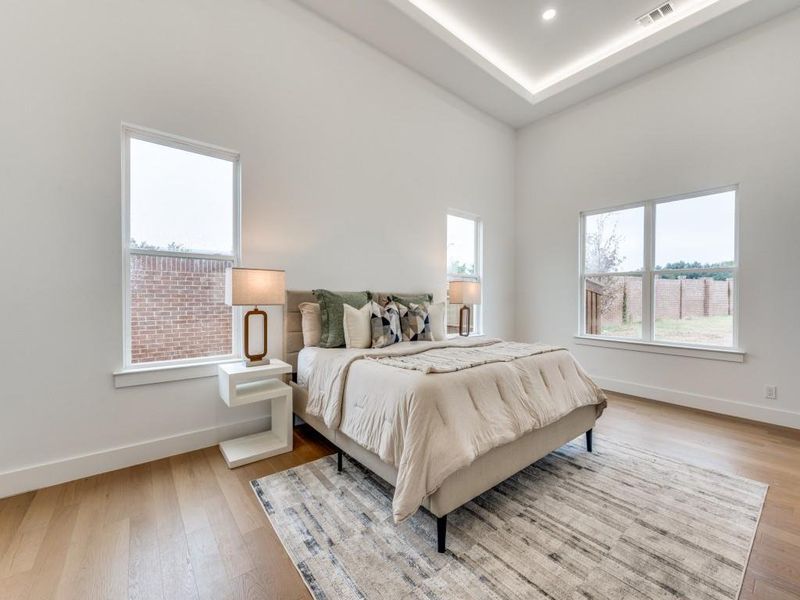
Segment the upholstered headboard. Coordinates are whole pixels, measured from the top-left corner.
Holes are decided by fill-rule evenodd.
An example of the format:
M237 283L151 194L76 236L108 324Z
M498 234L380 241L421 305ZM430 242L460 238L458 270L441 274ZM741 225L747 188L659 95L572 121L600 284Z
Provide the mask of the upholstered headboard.
M295 291L289 290L287 292L284 323L285 323L284 336L284 351L285 355L284 360L288 363L292 365L293 372L297 372L297 359L299 351L304 347L301 322L301 314L299 310L299 304L306 302L316 302L316 299L311 291Z
M304 302L318 302L311 291L300 291L288 290L286 298L284 337L284 360L293 366L293 372L297 372L297 355L304 346L302 333L301 316L298 305ZM409 296L418 294L416 293L403 293L397 292L393 293L373 292L373 300L381 304L386 304L390 295Z

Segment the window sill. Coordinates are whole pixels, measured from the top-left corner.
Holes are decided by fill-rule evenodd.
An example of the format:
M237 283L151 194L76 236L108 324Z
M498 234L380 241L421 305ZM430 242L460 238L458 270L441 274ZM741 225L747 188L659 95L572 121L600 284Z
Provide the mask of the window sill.
M582 335L575 335L574 339L576 344L589 346L602 347L623 350L645 352L705 359L722 361L744 363L745 351L741 349L697 347L650 342L613 339Z
M113 372L114 388L121 388L184 380L212 377L217 375L218 365L222 364L238 362L242 360L241 358L226 358L212 361L173 365L151 366L123 369Z

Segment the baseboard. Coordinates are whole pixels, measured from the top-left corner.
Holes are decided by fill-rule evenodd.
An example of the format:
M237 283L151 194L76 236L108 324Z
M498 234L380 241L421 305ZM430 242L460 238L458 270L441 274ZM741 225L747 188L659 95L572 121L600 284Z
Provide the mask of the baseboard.
M266 416L182 433L77 456L0 473L0 499L9 496L147 462L211 446L225 440L262 431L270 427L270 417Z
M791 428L800 429L800 413L766 407L666 388L607 378L592 376L593 381L602 388L611 391L712 412Z

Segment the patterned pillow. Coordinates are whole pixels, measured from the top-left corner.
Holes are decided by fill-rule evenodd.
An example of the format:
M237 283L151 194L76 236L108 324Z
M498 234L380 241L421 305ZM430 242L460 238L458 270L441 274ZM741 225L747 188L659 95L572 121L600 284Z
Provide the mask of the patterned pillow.
M402 339L399 310L396 304L391 302L384 307L373 301L371 304L371 312L372 348L382 348L400 342Z
M432 341L432 331L428 309L426 305L411 303L409 306L397 304L400 316L403 341Z

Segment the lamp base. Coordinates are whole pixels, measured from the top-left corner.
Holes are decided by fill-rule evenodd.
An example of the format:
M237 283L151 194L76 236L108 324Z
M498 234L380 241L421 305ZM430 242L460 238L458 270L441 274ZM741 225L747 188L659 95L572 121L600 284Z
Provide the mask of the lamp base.
M248 312L244 315L244 356L243 362L244 366L249 367L267 365L271 363L267 355L268 325L268 316L266 312L262 311L256 307ZM258 322L260 318L263 328L261 335L256 338L256 346L260 337L261 348L251 352L250 335L251 321L253 321L259 329Z
M245 358L242 362L245 367L251 367L269 365L270 363L270 358L267 357L259 360L252 360Z
M470 334L471 322L471 309L467 304L461 307L459 314L459 335L467 338Z

